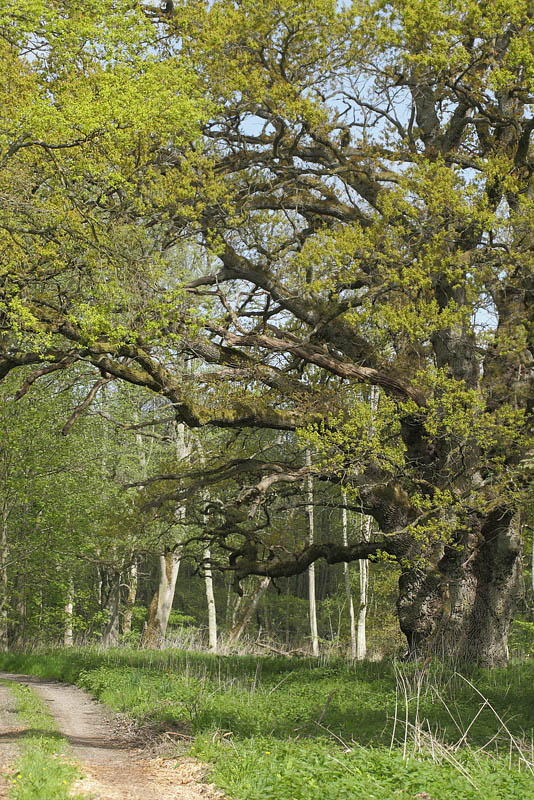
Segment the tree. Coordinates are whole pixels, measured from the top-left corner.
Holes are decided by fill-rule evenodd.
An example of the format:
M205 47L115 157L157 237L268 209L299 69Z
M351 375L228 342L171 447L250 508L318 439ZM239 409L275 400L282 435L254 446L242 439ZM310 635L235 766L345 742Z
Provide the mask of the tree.
M344 566L345 592L349 618L349 624L351 648L351 656L352 660L357 658L361 659L365 658L366 652L366 631L365 624L367 600L367 568L368 564L367 560L360 560L360 609L358 619L358 627L359 639L357 639L353 598L349 563L345 561ZM348 515L345 505L342 510L342 519L343 545L348 548Z
M505 664L507 634L520 585L520 514L528 499L531 473L534 329L532 154L532 13L526 0L490 4L410 0L401 4L360 0L340 6L332 0L272 0L262 3L220 1L174 4L171 13L102 2L97 21L51 4L45 20L32 25L8 3L4 13L2 54L7 66L0 91L6 98L0 181L9 208L1 222L3 253L1 375L28 363L40 370L60 370L84 359L100 372L149 388L171 402L177 419L189 426L254 427L295 431L321 456L315 479L342 483L380 530L372 541L348 545L320 542L288 552L267 546L247 513L219 524L219 540L231 549L230 531L241 531L229 561L238 579L248 574L273 577L296 574L322 556L330 561L393 557L403 568L397 612L411 650L432 649L485 665ZM307 468L249 462L227 468L253 477L254 503L263 503L272 487L304 480ZM382 388L371 432L368 406L369 386ZM183 361L194 358L205 365L192 379ZM58 23L66 35L60 40L53 34ZM226 510L243 508L243 496Z
M317 621L316 598L315 563L313 561L308 568L308 599L312 653L315 656L319 656L319 643ZM307 478L307 485L306 489L307 497L307 504L306 511L308 519L308 542L310 546L313 546L315 540L314 527L314 506L313 479L311 473L311 453L309 449L306 450L306 464L310 469L310 473Z

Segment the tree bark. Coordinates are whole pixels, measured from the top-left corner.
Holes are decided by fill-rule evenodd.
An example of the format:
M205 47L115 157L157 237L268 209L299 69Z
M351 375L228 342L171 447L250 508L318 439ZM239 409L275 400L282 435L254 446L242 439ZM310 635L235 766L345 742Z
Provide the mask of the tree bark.
M69 577L66 600L64 608L65 618L65 622L63 642L65 647L71 647L73 644L73 613L74 591L74 584L72 576Z
M128 581L127 585L128 591L123 616L122 631L125 636L131 632L133 608L134 608L137 594L138 580L137 562L134 560L131 564L128 571Z
M319 646L316 603L315 568L315 563L311 563L308 568L308 590L309 610L310 630L312 649L312 654L319 657ZM311 475L308 475L307 480L307 508L306 508L308 520L308 541L309 545L314 545L314 517L313 494L313 479ZM311 454L308 448L306 451L306 465L311 468Z
M213 589L213 582L211 564L211 553L209 547L204 550L205 572L205 585L208 613L208 630L209 650L215 654L217 651L217 625L215 599Z
M359 559L359 566L360 599L357 626L357 659L361 660L365 659L367 654L366 623L368 600L369 568L369 561L366 559ZM372 519L369 515L361 516L361 540L368 543L371 539L371 533ZM370 391L370 397L369 399L372 416L371 434L374 432L374 419L378 409L379 393L377 387L373 386Z
M358 660L362 660L366 658L367 653L366 630L366 622L368 599L369 563L367 559L359 559L359 565L360 599L357 626L357 652L356 656ZM371 521L370 516L362 517L361 532L363 541L370 541Z
M0 529L0 652L6 652L8 649L8 577L7 564L9 552L8 533L8 510L4 507Z
M208 618L208 639L210 652L217 653L217 623L215 599L213 589L213 579L211 565L211 554L210 547L206 546L203 553L205 566L204 572L205 580L205 588L207 604ZM205 467L205 458L201 440L197 437L197 452L201 465ZM204 502L207 503L210 498L208 489L205 489L202 494ZM208 518L204 513L203 518L204 527L208 525Z
M351 587L350 566L348 562L344 562L344 576L346 597L349 614L350 635L351 647L351 657L353 661L357 656L357 644L355 622L355 617L354 606ZM345 504L342 510L342 527L343 545L348 547L348 529L347 510ZM346 502L345 495L343 495L344 502Z
M242 636L256 609L261 598L269 586L271 581L271 577L265 577L253 592L248 599L248 604L244 607L244 601L239 605L242 612L239 619L234 625L230 633L228 641L229 645L236 644Z
M169 550L159 556L159 584L151 602L147 624L142 637L141 646L155 648L161 647L164 641L174 597L175 589L181 561L181 555L178 550Z
M499 509L484 517L472 515L459 547L446 546L429 567L404 570L399 581L400 593L397 605L401 629L407 637L409 654L435 654L462 663L472 663L484 667L506 666L508 659L507 637L509 629L521 592L521 541L513 514L509 511Z
M109 569L107 572L107 590L105 600L105 609L108 614L108 620L104 627L101 641L102 647L116 647L119 643L119 622L120 600L120 571L117 569Z

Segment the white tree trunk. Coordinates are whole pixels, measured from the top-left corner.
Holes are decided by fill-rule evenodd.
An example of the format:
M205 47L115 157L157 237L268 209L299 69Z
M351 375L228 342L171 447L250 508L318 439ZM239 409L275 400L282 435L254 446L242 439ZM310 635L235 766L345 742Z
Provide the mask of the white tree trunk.
M162 646L165 638L168 622L174 599L175 589L181 561L180 537L175 545L172 549L167 550L159 556L159 583L149 608L149 614L147 624L141 640L141 646L157 648ZM176 427L175 439L176 455L179 462L190 456L190 448L186 442L184 425L180 422ZM183 522L185 515L185 508L178 507L175 513L176 523Z
M211 652L217 652L217 630L216 609L213 588L213 582L211 564L211 557L210 548L204 549L205 575L205 586L208 610L208 626L209 648Z
M64 640L64 647L71 647L73 644L73 612L74 590L74 584L72 576L70 576L68 584L66 602L64 608L65 617Z
M346 597L349 615L351 650L351 658L354 660L357 656L357 645L354 606L351 587L350 566L348 562L344 562L344 573ZM344 547L348 546L348 524L346 502L346 496L343 494L342 525L343 543Z
M261 598L269 586L271 581L271 577L265 577L248 599L248 603L245 607L244 599L242 598L238 608L242 611L240 618L232 628L228 641L230 645L234 644L238 642L250 621L254 612L256 609Z
M216 608L213 587L213 578L211 564L211 554L209 546L204 549L204 560L205 568L204 572L205 578L205 589L207 602L208 620L208 634L209 648L210 652L216 653L218 637L217 634L217 625ZM205 460L204 453L201 441L197 438L197 447L200 463L205 467ZM204 502L207 503L210 498L209 492L206 488L202 494ZM206 528L208 521L207 516L203 514L203 523Z
M366 559L359 560L360 577L360 600L357 627L357 647L356 658L359 660L364 660L367 654L366 631L366 621L368 602L369 561ZM361 529L363 541L369 541L371 530L371 517L362 517Z
M308 568L309 617L312 648L312 652L314 656L319 656L319 643L317 621L316 596L315 575L315 565L313 562ZM307 478L307 507L306 507L308 519L308 543L313 546L314 540L314 517L313 494L313 479L310 474ZM306 450L306 465L311 468L311 453L309 449Z
M174 597L175 589L181 561L181 554L175 550L159 555L159 583L150 606L147 626L143 634L141 643L143 647L161 647L164 641Z
M123 621L122 628L123 634L131 633L133 609L134 608L137 594L138 580L138 571L135 559L131 564L128 570L128 581L127 585L128 589L128 594L126 599L125 608L123 615Z
M367 559L359 559L360 581L360 602L357 625L357 652L356 656L358 660L362 660L366 658L367 653L366 630L366 620L368 604L369 564ZM371 534L371 517L368 516L362 517L361 524L361 537L363 541L369 541ZM372 386L370 396L370 405L373 420L377 410L379 397L379 391L377 387ZM374 424L372 424L372 432L374 428Z

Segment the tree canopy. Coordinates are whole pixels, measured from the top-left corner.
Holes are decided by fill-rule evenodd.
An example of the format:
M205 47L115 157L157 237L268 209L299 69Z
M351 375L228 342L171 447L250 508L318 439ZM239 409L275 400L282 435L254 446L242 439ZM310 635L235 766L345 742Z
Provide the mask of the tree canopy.
M118 0L75 3L4 2L0 12L2 126L0 180L4 211L0 224L0 376L33 364L29 380L85 362L94 366L96 384L116 378L150 389L171 404L176 419L190 427L261 428L296 432L316 455L313 470L321 480L345 486L362 511L374 517L380 531L374 541L344 549L336 543L289 549L249 523L275 485L302 482L305 463L243 458L216 467L226 476L240 475L249 490L213 512L207 535L227 547L235 574L290 575L319 558L393 557L402 565L398 611L410 647L435 646L490 666L506 659L506 635L519 590L520 518L530 507L534 343L532 146L534 57L532 8L526 0L481 2L299 0L176 2L161 8ZM169 502L216 479L201 468L197 474L162 476L180 486L165 492ZM378 387L379 403L371 409L370 387Z

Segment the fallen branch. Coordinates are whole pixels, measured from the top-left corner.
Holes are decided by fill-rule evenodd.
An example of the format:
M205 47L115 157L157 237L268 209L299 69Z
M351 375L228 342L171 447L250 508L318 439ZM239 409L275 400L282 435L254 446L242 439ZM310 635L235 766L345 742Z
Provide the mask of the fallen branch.
M293 655L309 655L305 651L298 649L299 650L284 651L276 648L268 644L260 642L254 642L258 646L267 649L275 653L286 657L290 657Z

